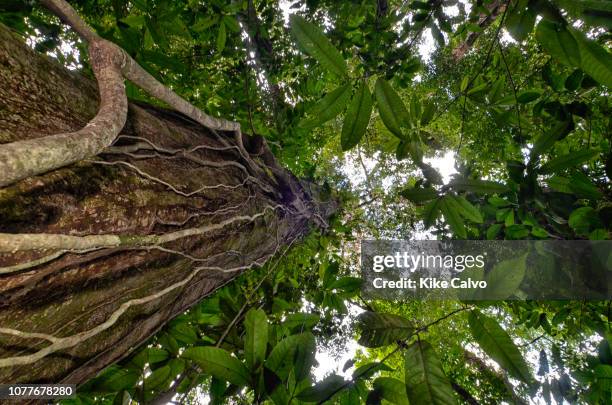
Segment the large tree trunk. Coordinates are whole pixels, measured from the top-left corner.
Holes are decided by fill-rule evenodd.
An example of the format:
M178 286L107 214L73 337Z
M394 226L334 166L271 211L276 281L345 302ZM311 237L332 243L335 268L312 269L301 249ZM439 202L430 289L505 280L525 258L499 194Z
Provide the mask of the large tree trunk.
M148 105L129 103L128 121L116 142L101 155L0 189L0 270L0 383L32 382L82 383L141 343L168 321L241 273L263 263L308 232L313 224L323 225L335 206L334 202L322 203L315 187L296 178L278 166L262 138L255 137L238 138L222 133L212 133L183 115ZM96 83L67 70L30 50L22 40L0 24L0 144L79 129L96 114L98 103Z

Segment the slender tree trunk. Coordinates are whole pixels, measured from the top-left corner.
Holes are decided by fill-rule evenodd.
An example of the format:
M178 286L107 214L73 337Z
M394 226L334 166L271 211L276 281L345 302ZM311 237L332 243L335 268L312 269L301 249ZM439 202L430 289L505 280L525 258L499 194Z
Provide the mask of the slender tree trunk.
M277 164L263 139L209 131L184 115L148 105L129 103L127 122L114 144L98 156L0 188L0 382L5 383L28 382L82 383L111 363L119 360L170 320L241 273L262 264L310 231L313 225L325 228L325 219L336 209L335 201L323 202L315 186L297 179ZM0 144L80 129L98 112L98 93L95 82L67 70L30 50L21 39L0 24Z

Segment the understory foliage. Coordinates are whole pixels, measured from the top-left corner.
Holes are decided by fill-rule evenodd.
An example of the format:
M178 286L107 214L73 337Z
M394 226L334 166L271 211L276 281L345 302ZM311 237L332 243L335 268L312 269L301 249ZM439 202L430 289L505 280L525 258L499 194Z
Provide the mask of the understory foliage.
M278 159L295 174L326 185L342 194L343 208L324 234L313 234L255 271L249 272L169 323L151 339L80 388L78 398L64 403L150 403L158 401L229 403L451 404L456 403L612 403L611 302L556 301L436 302L365 300L361 298L357 245L367 238L409 238L424 234L441 239L610 239L612 211L610 180L612 168L612 53L612 1L554 0L305 1L83 0L71 2L100 35L118 44L155 77L207 113L240 122L244 132L264 135ZM91 75L83 42L46 11L28 2L2 2L0 21L24 35L38 51L57 57L64 65ZM316 352L338 358L358 341L354 358L336 367L317 363ZM454 156L454 174L449 180L434 167L431 157ZM130 99L155 103L129 83ZM327 375L315 377L315 368L326 365ZM502 298L520 296L520 286Z

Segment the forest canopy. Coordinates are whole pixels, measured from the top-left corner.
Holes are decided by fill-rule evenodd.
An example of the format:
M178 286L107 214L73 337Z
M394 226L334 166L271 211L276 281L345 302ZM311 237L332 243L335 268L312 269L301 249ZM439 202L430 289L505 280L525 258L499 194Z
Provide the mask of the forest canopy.
M359 249L364 240L610 240L612 216L612 0L281 0L77 0L68 2L98 37L117 45L146 72L215 121L235 124L256 164L221 164L245 173L263 192L241 194L218 203L233 191L221 191L207 208L224 209L233 202L263 208L272 199L264 188L278 186L280 211L290 199L297 214L317 206L320 198L331 203L308 217L312 228L299 221L240 229L224 247L266 245L266 259L220 283L183 313L169 315L155 332L78 386L78 395L62 404L262 403L269 404L445 404L612 403L611 300L521 300L520 280L507 280L507 295L498 301L369 299L363 296ZM87 39L41 2L0 0L0 22L34 50L91 81L99 78ZM125 79L129 120L141 110L166 112L154 116L193 131L197 121L140 85ZM102 156L129 155L132 163L104 160L93 182L122 179L111 169L143 171L134 161L164 155L167 163L194 151L162 149L147 140L139 153L124 148L133 144L115 142ZM43 217L22 218L15 208L34 200L20 199L10 184L0 191L0 232L10 234ZM550 269L549 278L572 277L559 267L521 268L522 274ZM171 226L183 226L199 214L150 228L170 235ZM171 179L197 181L201 172L185 170ZM14 140L0 118L0 147ZM173 168L150 164L148 178ZM220 135L210 148L232 148ZM125 205L125 218L144 214ZM273 248L267 247L281 235L288 237ZM181 198L192 197L180 187Z

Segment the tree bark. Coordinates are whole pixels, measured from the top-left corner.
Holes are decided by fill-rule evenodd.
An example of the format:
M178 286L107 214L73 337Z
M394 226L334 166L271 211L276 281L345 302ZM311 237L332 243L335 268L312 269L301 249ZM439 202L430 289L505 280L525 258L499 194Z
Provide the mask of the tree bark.
M82 383L110 364L120 359L170 320L243 272L262 264L316 227L326 227L326 218L337 209L334 199L324 201L316 186L299 180L278 165L262 138L211 131L184 115L145 104L129 102L127 121L113 145L96 157L0 188L0 381L4 383ZM0 144L79 130L97 114L99 100L95 81L70 72L28 48L19 37L0 24Z

